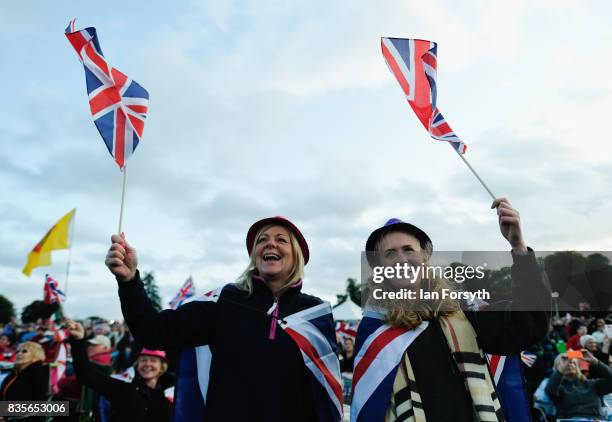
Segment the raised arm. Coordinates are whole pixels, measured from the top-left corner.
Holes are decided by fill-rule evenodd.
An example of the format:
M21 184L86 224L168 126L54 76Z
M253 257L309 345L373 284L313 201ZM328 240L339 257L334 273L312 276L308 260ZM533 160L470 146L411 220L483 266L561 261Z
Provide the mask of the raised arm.
M520 223L520 217L518 211L513 208L505 198L501 198L494 201L492 208L497 208L498 220L501 233L508 241L512 249L513 266L511 270L512 282L512 301L494 304L487 311L471 312L466 313L476 331L479 343L485 352L504 355L517 353L542 340L548 332L550 319L551 299L550 288L545 274L538 265L534 253L525 244Z
M597 393L601 396L612 393L612 369L606 364L602 362L597 359L588 351L583 351L584 356L583 360L589 362L591 366L591 370L595 372L598 378L593 381Z
M122 392L123 382L112 378L94 366L89 360L86 348L87 346L84 337L84 330L82 325L71 320L68 320L68 329L71 335L70 339L74 370L79 383L90 387L99 393L111 399Z
M112 243L106 258L106 265L115 276L119 284L119 294L123 315L134 337L148 348L165 350L171 348L185 346L196 346L210 343L217 309L215 303L195 301L184 305L176 310L166 310L159 312L155 309L147 296L137 268L137 257L135 249L127 243L124 235L120 236L113 235L111 239Z

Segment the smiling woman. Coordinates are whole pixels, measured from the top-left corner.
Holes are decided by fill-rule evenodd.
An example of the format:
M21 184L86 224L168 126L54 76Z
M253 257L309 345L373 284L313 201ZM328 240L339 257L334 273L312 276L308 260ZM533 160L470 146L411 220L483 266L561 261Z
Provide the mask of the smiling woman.
M0 400L20 400L39 401L47 399L49 376L48 366L44 364L45 354L43 349L40 344L28 341L21 344L16 352L15 367L13 371L5 378L0 386Z
M187 303L174 310L155 311L146 295L137 270L136 252L126 241L124 236L114 236L105 262L119 282L119 292L123 314L134 337L148 348L164 350L170 348L190 346L209 346L197 354L198 366L205 355L210 368L202 375L197 365L197 393L181 403L181 391L188 390L181 380L195 371L179 364L175 420L215 420L236 421L251 420L308 422L313 421L340 421L340 406L328 392L335 386L334 375L340 378L339 363L336 356L333 319L320 299L301 292L304 268L309 259L308 245L300 230L285 217L272 217L256 221L248 231L245 241L250 263L236 281L207 294L202 299ZM280 328L298 312L302 319L307 312L314 312L317 323L312 325L309 333L320 341L309 343L319 357L311 355L332 387L328 389L314 379L302 353L305 338ZM200 411L184 406L185 401L202 404Z

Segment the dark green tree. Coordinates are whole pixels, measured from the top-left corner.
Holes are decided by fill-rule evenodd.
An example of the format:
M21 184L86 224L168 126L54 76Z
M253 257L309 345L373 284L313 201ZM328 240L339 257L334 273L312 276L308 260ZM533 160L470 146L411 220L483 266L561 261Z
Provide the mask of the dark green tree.
M361 292L360 285L355 278L347 278L347 284L346 291L348 295L353 302L359 306L361 306Z
M13 303L9 299L2 295L0 295L0 323L5 324L9 322L14 315L15 317L15 311Z
M39 319L47 319L53 314L59 310L60 305L57 303L47 304L40 300L36 300L31 303L24 308L21 315L21 319L23 323L35 322Z
M361 293L360 286L356 279L352 278L348 278L346 282L346 286L345 293L341 294L336 294L337 300L337 304L334 306L337 306L345 302L349 298L356 304L361 307Z
M610 263L610 259L606 256L600 253L595 253L587 256L586 261L586 270L589 271L599 270L608 267Z
M158 311L162 310L161 299L156 281L153 272L147 272L142 279L144 286L145 291L152 303L154 308Z

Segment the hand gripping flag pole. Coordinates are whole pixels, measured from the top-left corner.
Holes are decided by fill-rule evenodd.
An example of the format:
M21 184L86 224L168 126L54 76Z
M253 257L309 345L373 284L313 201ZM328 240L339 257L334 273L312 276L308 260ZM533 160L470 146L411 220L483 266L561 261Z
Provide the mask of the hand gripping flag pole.
M127 161L133 153L141 140L148 111L149 95L147 91L135 81L115 68L110 66L103 55L97 36L96 29L92 27L77 31L74 27L75 19L72 19L65 31L66 37L77 53L84 67L90 109L95 124L106 145L107 149L123 172L123 186L118 233L122 231L123 216L127 181Z
M382 37L381 42L382 53L388 66L400 85L411 107L432 138L449 143L481 184L494 201L495 196L464 156L467 146L453 131L440 112L436 105L437 91L436 85L437 71L437 43L425 40L393 38Z

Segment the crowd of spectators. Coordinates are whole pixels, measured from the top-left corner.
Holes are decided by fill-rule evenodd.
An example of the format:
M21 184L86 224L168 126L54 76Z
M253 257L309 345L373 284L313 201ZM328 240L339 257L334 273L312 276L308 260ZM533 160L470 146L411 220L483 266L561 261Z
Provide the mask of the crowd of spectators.
M99 391L110 384L116 390L125 392L120 385L131 384L146 387L142 374L149 374L159 366L158 378L162 376L162 381L151 390L160 390L168 406L163 403L154 408L164 408L165 420L170 420L171 392L167 398L163 391L174 384L173 362L165 352L143 350L132 337L126 324L116 320L88 319L77 323L69 320L40 320L35 323L21 324L14 318L10 323L0 326L0 400L31 400L42 401L55 400L68 401L70 405L70 421L102 421L125 420L114 416L119 409L112 409L111 397L106 397ZM75 326L83 327L79 338L75 336ZM141 420L155 420L149 416ZM149 395L154 393L146 391Z
M173 395L164 393L173 385L176 352L141 351L124 322L95 319L88 319L77 323L82 327L82 334L75 330L76 322L65 320L53 321L49 319L23 325L16 320L0 327L0 400L66 400L70 402L70 419L76 421L105 421L122 420L112 416L127 405L117 399L135 393L129 389L124 391L120 379L147 393L144 401L154 398L155 415L163 415L157 420L169 420ZM610 355L612 316L576 315L554 316L547 338L527 350L526 354L536 358L522 361L526 390L534 411L534 420L554 420L574 417L612 419L612 363ZM349 388L354 359L354 337L343 335L338 337L341 370L346 378L345 387ZM61 369L61 378L54 380L52 372ZM115 390L124 392L116 396L109 392ZM137 416L151 421L151 415ZM159 402L163 396L167 402Z

